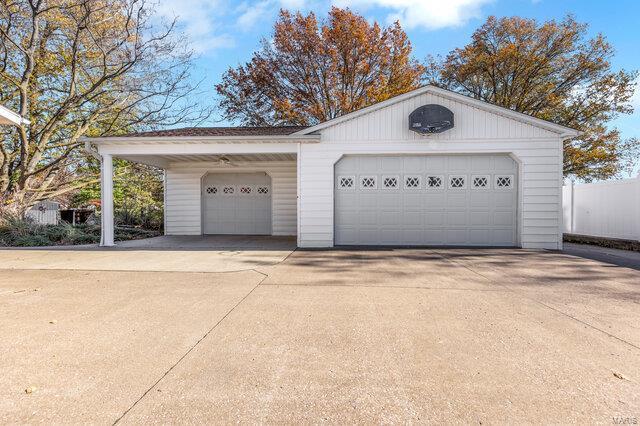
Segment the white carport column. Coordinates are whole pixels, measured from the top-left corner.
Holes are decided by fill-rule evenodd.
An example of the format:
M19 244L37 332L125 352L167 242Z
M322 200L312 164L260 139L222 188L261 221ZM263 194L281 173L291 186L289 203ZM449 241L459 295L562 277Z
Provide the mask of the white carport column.
M101 207L102 211L101 218L101 246L114 246L114 215L113 192L113 160L111 154L103 154L101 164Z

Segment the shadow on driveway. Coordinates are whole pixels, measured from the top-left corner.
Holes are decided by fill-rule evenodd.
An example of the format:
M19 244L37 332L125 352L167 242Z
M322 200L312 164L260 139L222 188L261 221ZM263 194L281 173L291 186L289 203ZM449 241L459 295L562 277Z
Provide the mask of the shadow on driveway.
M640 270L640 252L630 251L608 248L592 245L565 243L563 253L584 258L595 260L618 266Z

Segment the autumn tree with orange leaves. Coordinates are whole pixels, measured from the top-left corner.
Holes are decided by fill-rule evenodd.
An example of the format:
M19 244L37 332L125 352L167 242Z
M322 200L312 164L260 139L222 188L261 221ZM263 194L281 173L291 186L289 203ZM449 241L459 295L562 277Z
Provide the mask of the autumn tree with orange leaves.
M326 21L319 21L313 13L306 15L281 10L275 26L272 40L263 39L261 47L253 56L250 62L228 70L216 88L224 118L246 125L310 125L336 117L419 87L424 67L411 57L412 47L398 21L389 27L381 27L376 23L371 24L350 10L333 7Z
M618 130L609 123L620 114L628 114L633 111L631 100L634 92L637 73L612 69L611 59L615 51L602 34L588 39L586 26L569 17L560 22L550 21L542 23L520 17L500 18L490 17L472 36L471 42L462 48L455 49L441 61L433 60L427 74L433 83L475 98L579 130L583 134L564 143L564 174L587 181L614 177L632 168L639 155L639 141L635 138L623 140Z

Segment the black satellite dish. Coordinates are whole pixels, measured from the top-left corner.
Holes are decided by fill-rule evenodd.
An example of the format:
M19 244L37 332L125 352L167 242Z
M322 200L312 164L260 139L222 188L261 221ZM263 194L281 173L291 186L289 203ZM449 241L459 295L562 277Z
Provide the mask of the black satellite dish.
M443 106L435 104L428 104L415 109L409 116L409 129L418 133L422 134L441 133L454 127L454 115L452 111Z

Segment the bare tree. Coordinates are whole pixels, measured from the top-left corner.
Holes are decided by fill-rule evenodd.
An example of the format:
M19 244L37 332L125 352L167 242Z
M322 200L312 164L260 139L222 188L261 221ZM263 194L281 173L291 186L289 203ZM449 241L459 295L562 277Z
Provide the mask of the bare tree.
M80 148L79 137L120 134L144 128L203 121L210 113L189 101L197 87L190 84L189 71L193 56L175 32L175 22L158 25L152 14L152 6L145 0L2 0L0 8L0 102L17 111L31 123L0 133L0 208L14 208L20 211L40 200L67 193L94 181L96 175L79 173L87 159Z

